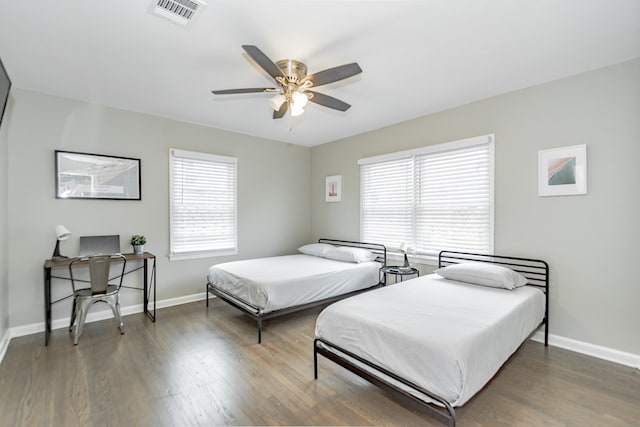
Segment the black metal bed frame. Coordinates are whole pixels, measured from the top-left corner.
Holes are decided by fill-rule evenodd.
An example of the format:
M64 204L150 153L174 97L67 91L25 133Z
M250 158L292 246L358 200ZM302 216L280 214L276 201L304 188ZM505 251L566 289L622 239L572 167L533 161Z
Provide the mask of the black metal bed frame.
M379 279L378 283L369 287L328 298L299 305L289 307L264 313L261 308L247 301L242 299L223 289L217 287L208 281L206 287L206 307L209 307L209 293L213 294L246 314L256 320L258 328L258 343L261 343L263 325L263 321L321 305L325 305L384 285L383 281ZM385 246L381 244L362 242L320 238L317 243L325 243L335 245L366 249L378 255L377 261L381 263L383 267L386 266L387 256L387 251Z
M314 338L314 378L318 379L318 360L317 355L319 354L361 377L377 385L391 389L407 397L424 405L440 416L448 420L449 427L455 427L456 423L455 409L447 400L380 366L321 338ZM505 266L520 273L528 279L527 286L532 286L542 289L545 295L545 313L544 318L539 326L545 324L545 336L544 345L548 347L549 303L549 267L545 261L535 259L450 251L440 251L438 259L438 266L441 267L462 262L483 262ZM410 392L384 378L385 377L393 379L415 393ZM419 394L439 403L441 407L415 395ZM358 365L358 363L366 366L367 368Z

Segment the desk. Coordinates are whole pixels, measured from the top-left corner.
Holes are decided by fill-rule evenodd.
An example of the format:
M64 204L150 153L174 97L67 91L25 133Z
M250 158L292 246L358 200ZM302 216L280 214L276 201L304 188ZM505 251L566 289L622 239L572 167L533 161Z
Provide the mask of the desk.
M141 254L137 254L131 253L123 254L127 261L143 261L143 265L124 272L125 275L143 269L143 288L130 287L123 285L123 288L135 289L143 291L143 311L154 323L156 319L156 256L148 252ZM73 296L71 295L62 298L55 301L51 301L51 278L66 280L70 280L70 277L56 276L52 276L52 269L68 268L69 264L76 258L67 258L69 259L57 260L47 259L44 263L44 287L45 335L45 346L48 345L48 339L51 332L51 306L56 303ZM151 290L153 290L153 308L151 312L148 308ZM151 276L149 279L149 260L153 261L151 268ZM82 265L84 262L80 262L75 265ZM111 279L119 278L119 276Z

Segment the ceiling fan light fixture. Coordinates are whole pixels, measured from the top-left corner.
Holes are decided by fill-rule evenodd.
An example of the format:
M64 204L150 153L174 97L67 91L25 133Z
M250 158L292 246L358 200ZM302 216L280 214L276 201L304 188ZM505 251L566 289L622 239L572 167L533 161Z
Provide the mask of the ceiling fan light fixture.
M273 97L269 101L271 106L275 111L279 111L279 110L284 102L286 101L286 97L283 95L279 93Z
M291 109L290 107L291 116L295 117L298 116L299 116L304 113L304 109L294 103L293 103L290 105Z
M294 106L301 109L305 107L308 103L308 99L306 95L298 91L294 91L292 95L292 102Z

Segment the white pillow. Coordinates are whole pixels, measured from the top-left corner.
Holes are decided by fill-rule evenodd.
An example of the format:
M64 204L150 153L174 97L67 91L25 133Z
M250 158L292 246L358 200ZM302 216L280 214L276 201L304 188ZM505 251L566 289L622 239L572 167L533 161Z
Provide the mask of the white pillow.
M326 258L342 261L360 263L362 262L373 261L378 257L373 253L365 249L360 248L340 246L341 247L334 247L326 252L323 256Z
M499 265L480 262L464 262L466 263L453 264L433 271L444 278L479 285L507 289L512 290L517 287L525 285L529 280L521 274L508 268Z
M326 252L335 247L329 244L323 243L313 243L311 244L304 245L298 248L299 252L304 254L316 256L323 257Z

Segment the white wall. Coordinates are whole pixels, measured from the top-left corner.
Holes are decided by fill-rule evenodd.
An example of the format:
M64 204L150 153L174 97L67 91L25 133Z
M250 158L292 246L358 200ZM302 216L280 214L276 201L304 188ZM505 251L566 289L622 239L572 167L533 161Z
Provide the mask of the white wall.
M12 328L43 322L43 261L51 256L55 243L54 226L62 223L72 232L72 238L61 243L62 255L77 254L79 235L121 234L122 252L130 252L129 237L133 234L145 234L148 241L145 249L158 256L157 298L162 300L204 293L207 268L212 264L234 259L294 253L296 247L308 241L310 234L309 188L310 184L310 149L145 115L108 108L17 89L13 91L14 101L8 131L8 197L0 197L0 220L8 209L8 257L9 317ZM170 147L238 157L239 256L235 257L213 258L168 262L168 153ZM54 192L54 149L141 158L142 201L56 200ZM53 319L69 317L71 302L65 301L54 306ZM54 298L68 294L70 283L58 280L53 283ZM141 304L141 295L133 290L123 295L123 306ZM132 274L128 279L134 286L138 283Z
M495 207L495 252L500 254L543 258L549 262L551 271L551 334L640 356L640 336L637 329L640 324L640 287L635 264L640 258L640 190L640 166L640 59L493 98L313 148L312 153L312 237L329 236L359 239L359 170L356 161L365 157L491 133L496 134ZM539 197L537 193L537 156L539 150L586 143L588 147L588 194L581 196ZM324 176L342 174L342 203L324 203Z

